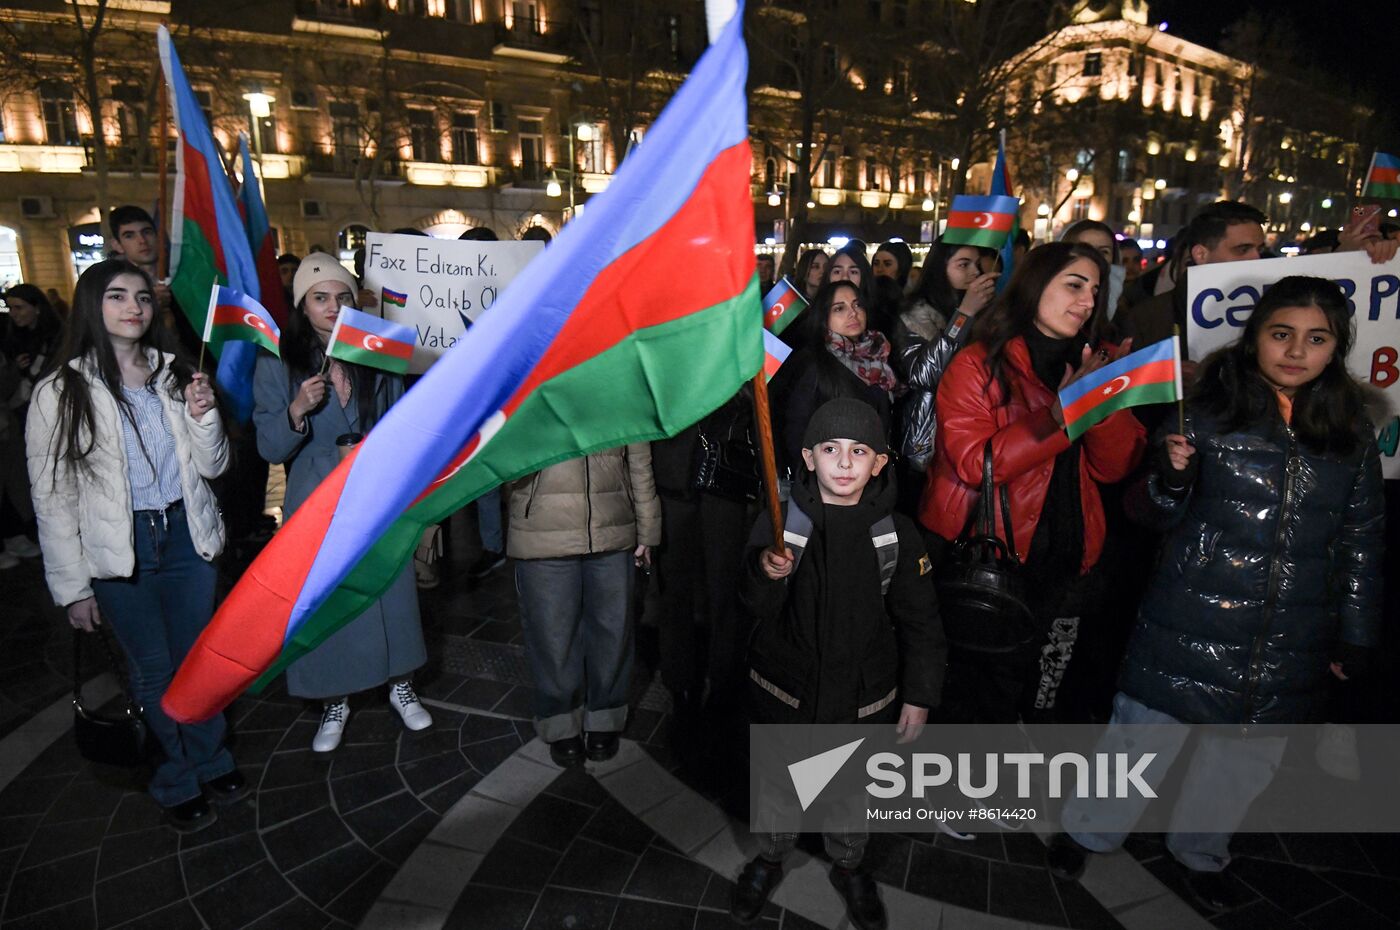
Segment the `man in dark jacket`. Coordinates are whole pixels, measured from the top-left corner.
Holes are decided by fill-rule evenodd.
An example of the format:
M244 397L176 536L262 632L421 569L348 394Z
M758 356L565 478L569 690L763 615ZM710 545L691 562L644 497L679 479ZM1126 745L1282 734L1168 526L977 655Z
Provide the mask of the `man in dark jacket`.
M757 723L896 723L906 734L917 730L940 699L946 652L925 545L912 521L892 511L897 491L884 470L888 460L883 426L876 410L859 400L838 397L814 412L803 439L805 471L793 486L785 517L785 539L799 549L775 549L771 524L760 518L746 552L740 596L757 622L749 652L751 719ZM874 879L860 867L868 835L834 832L824 837L834 865L830 878L845 899L852 922L861 929L884 928L886 919ZM730 914L743 923L754 920L781 878L782 861L796 843L796 833L759 833L759 856L746 865L737 883Z

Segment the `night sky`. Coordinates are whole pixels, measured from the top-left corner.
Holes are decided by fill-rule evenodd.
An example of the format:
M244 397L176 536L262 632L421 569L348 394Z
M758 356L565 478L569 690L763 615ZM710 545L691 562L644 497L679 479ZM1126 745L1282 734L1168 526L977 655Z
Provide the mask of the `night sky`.
M1168 21L1170 33L1219 50L1222 30L1254 8L1267 15L1291 18L1300 34L1311 43L1317 65L1362 90L1389 116L1391 145L1400 140L1400 17L1400 3L1395 0L1231 0L1210 3L1203 0L1149 0L1149 12L1154 22Z

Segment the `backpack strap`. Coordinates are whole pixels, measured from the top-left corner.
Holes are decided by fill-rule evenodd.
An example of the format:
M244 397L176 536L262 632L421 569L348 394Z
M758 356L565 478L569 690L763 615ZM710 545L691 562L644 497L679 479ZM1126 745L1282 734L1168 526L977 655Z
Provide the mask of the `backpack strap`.
M898 534L892 515L887 515L871 527L872 543L875 547L880 570L881 588L882 594L887 593L897 568L898 560Z

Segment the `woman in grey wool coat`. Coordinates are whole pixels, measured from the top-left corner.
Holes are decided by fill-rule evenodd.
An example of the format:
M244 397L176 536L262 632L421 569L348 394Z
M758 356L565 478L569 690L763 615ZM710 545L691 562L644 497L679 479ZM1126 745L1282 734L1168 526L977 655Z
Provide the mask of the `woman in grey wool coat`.
M254 385L254 415L259 453L271 464L288 464L284 513L289 517L340 462L339 437L365 434L405 392L402 377L333 359L322 376L325 348L341 307L354 305L358 282L333 256L314 252L301 261L293 281L294 307L281 338L282 360L263 352L257 360ZM413 573L407 566L378 601L286 670L289 693L323 702L322 721L311 747L318 752L332 752L339 744L349 715L349 694L389 683L389 701L411 731L430 727L432 719L415 694L408 677L427 660Z

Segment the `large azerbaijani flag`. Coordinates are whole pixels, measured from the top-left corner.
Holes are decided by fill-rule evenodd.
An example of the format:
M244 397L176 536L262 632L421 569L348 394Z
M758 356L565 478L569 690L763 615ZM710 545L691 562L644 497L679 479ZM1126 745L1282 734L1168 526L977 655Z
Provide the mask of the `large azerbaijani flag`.
M1400 157L1376 151L1373 156L1363 190L1362 196L1388 198L1400 198Z
M740 11L734 15L611 183L532 265L396 405L293 515L235 586L185 660L161 703L180 722L208 719L257 679L266 680L360 613L401 573L424 529L500 483L590 451L672 435L721 405L760 369L764 357L759 296L755 269L745 86L747 61Z
M1004 129L999 134L998 150L989 187L988 195L1014 197L1012 183L1006 153L1006 133ZM1015 239L1019 232L1019 210L1020 200L1016 197L1017 211L1013 216L1012 227L1000 249L1001 271L996 283L996 293L1001 293L1010 282L1014 268L1014 255Z
M289 310L286 293L283 287L277 263L272 231L255 172L246 134L239 132L239 145L243 179L238 191L238 203L253 256L260 290L259 300L279 326L285 325Z
M958 195L953 199L942 241L964 245L1000 249L1012 235L1019 209L1019 199L1005 195L976 196L972 195Z
M196 332L203 332L210 289L220 283L261 301L258 276L246 231L222 159L203 112L188 83L167 29L163 26L158 29L159 54L170 93L177 132L176 171L170 228L171 291ZM216 352L218 360L217 379L239 420L247 421L252 411L252 373L257 347L245 341L229 341Z
M1131 407L1148 404L1176 402L1183 397L1178 338L1173 336L1130 354L1068 385L1059 394L1067 434L1072 441L1116 411Z

